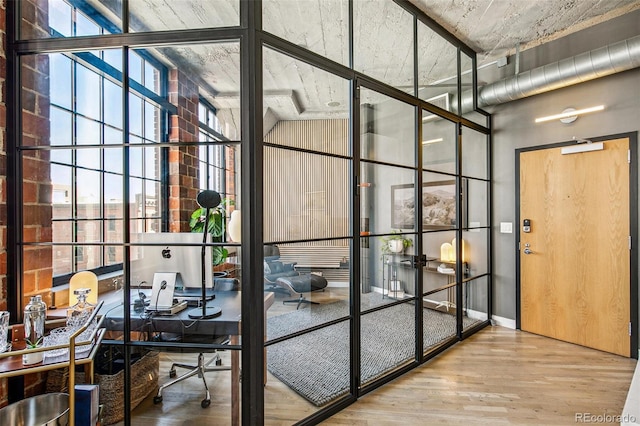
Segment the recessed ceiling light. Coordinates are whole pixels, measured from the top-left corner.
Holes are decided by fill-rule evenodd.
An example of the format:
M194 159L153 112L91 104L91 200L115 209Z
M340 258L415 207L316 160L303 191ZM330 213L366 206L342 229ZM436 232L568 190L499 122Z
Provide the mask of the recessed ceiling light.
M337 101L330 101L329 103L328 101L326 105L330 107L337 107L341 105L341 103Z

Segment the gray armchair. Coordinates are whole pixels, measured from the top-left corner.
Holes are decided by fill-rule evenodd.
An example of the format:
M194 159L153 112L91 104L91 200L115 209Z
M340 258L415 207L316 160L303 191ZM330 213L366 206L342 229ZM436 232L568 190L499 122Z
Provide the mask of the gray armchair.
M296 263L284 263L280 261L280 252L277 246L264 246L264 281L266 286L265 291L283 292L291 296L296 295L297 299L286 300L282 303L297 303L297 310L303 303L310 304L318 304L305 298L304 294L314 291L324 290L328 283L324 277L310 273L300 273L295 270Z
M274 245L264 245L264 282L266 287L265 290L270 291L278 291L282 289L276 283L277 279L283 277L294 277L300 275L295 269L295 263L283 263L280 259L280 252L278 247Z

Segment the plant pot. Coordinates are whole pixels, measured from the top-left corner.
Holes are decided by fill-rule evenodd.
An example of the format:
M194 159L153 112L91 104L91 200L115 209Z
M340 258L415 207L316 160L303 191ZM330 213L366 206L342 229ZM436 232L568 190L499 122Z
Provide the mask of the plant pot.
M39 351L41 352L37 352L27 353L23 354L22 359L23 365L30 365L42 362L44 357L44 351Z
M392 240L388 241L388 247L390 252L395 253L400 253L404 251L404 244L403 240L399 239L395 240Z

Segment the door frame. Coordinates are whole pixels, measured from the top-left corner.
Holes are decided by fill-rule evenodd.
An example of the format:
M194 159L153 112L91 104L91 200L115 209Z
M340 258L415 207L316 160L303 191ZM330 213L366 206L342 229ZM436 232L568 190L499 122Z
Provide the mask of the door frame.
M587 138L593 142L597 142L623 138L629 138L630 153L629 196L630 221L629 228L632 243L630 253L630 321L632 329L631 335L630 358L638 359L640 354L638 326L639 322L638 313L639 298L638 285L638 269L639 261L637 248L640 244L638 236L638 132L632 132ZM575 145L575 140L515 149L515 190L516 234L514 251L516 264L516 329L521 330L521 279L520 250L519 245L521 217L520 212L520 154L526 152Z

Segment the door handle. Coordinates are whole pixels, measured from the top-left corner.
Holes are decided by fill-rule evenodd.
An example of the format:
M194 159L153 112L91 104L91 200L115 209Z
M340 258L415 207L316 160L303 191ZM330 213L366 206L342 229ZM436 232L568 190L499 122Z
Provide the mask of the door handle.
M528 248L525 248L524 251L525 254L531 254L534 252Z

